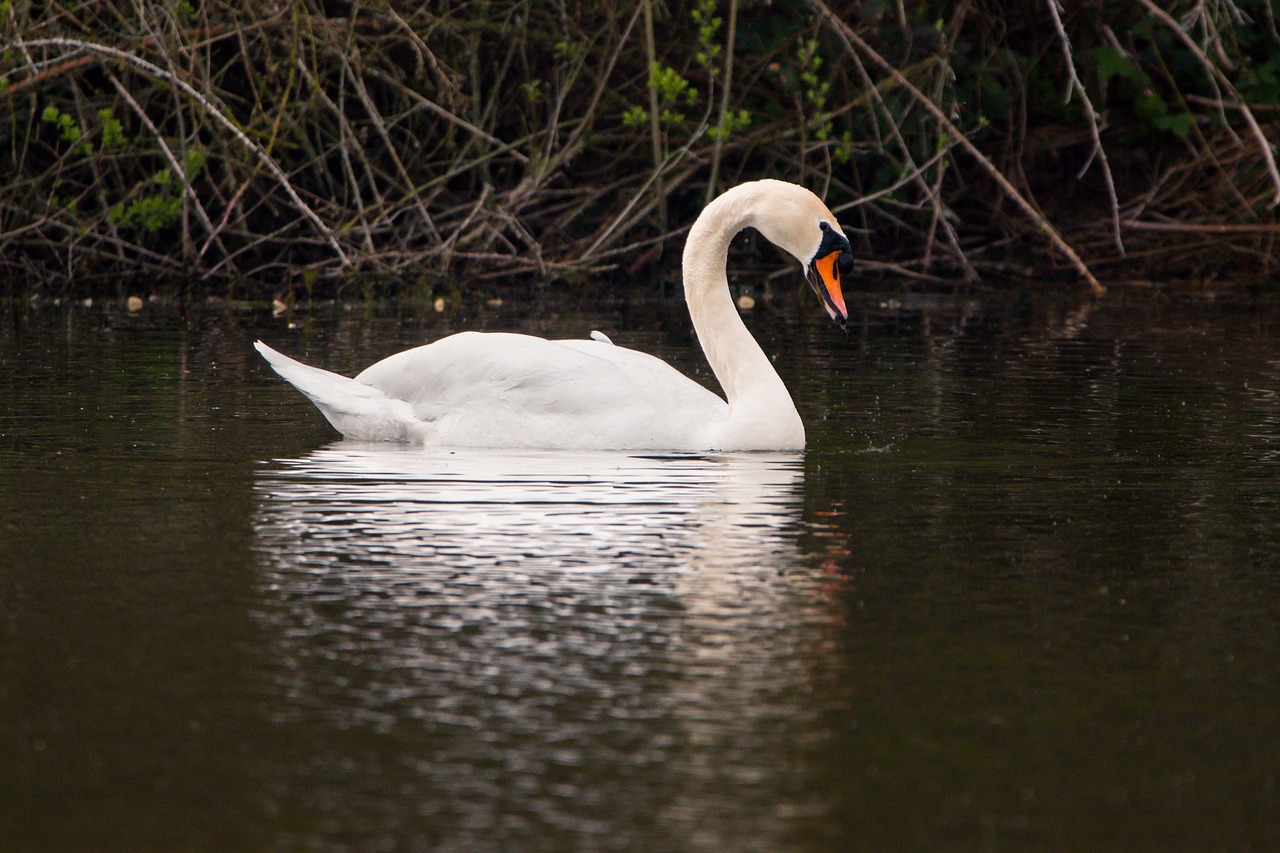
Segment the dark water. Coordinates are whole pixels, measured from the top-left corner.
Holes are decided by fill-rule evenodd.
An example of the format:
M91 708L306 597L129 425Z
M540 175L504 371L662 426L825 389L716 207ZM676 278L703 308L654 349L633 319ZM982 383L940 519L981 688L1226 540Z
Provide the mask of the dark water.
M1001 304L945 301L866 306L848 340L806 312L757 308L750 322L777 358L810 428L806 453L688 456L418 451L335 442L322 417L256 359L252 339L348 373L402 347L467 326L579 337L594 327L705 375L679 307L623 306L593 314L546 301L445 314L331 309L289 319L230 309L4 308L0 329L0 818L7 849L50 849L1277 850L1280 841L1280 312L1270 306Z

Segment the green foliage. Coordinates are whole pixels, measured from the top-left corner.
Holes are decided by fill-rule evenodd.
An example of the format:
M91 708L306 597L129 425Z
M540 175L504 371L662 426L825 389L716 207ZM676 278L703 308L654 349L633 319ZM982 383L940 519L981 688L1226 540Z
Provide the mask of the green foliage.
M521 90L526 101L531 104L541 103L545 99L544 82L540 79L535 78L527 81L521 84Z
M205 155L202 149L193 146L187 149L184 160L184 164L187 175L188 182L195 178L204 168L205 160Z
M722 18L715 14L717 4L716 0L698 0L690 12L690 17L698 28L698 48L694 60L714 77L719 71L715 63L722 53L722 48L717 41L718 33L724 22Z
M181 208L180 198L163 194L157 194L142 197L128 203L119 202L111 206L108 211L108 220L114 225L127 229L140 229L153 234L173 224L178 218Z
M799 68L799 78L807 105L811 110L811 119L815 126L814 137L824 141L830 138L832 131L832 118L826 110L831 83L819 76L823 63L817 39L810 38L802 42L797 59Z
M660 123L667 128L672 128L683 124L687 119L687 114L682 109L698 104L698 94L687 79L674 68L655 62L650 66L649 86L657 95ZM622 114L621 121L624 126L631 128L647 124L649 120L649 112L644 106L633 105Z
M1111 45L1100 45L1093 49L1092 54L1100 86L1105 88L1113 78L1142 81L1146 77L1128 55Z
M119 228L154 234L174 224L181 214L182 181L175 179L170 168L163 168L152 173L145 184L135 188L135 194L141 193L148 187L151 191L130 200L118 202L108 207L107 220ZM200 149L193 147L186 152L184 160L188 183L198 174L204 165L204 154Z
M41 117L43 122L55 126L58 130L61 138L66 141L72 143L71 149L86 154L92 153L92 144L87 140L82 140L84 134L80 126L74 117L60 111L57 106L50 105L45 107Z
M686 123L689 117L685 110L696 106L700 98L690 79L672 66L654 62L649 69L649 88L657 94L660 125L669 131ZM722 59L723 47L718 41L724 24L723 18L716 14L717 0L696 0L688 15L696 27L697 48L694 54L694 62L706 76L708 81L708 95L721 72L718 62ZM751 117L749 110L740 108L726 114L722 128L710 128L711 139L722 139L750 125ZM633 128L649 123L649 112L644 106L632 105L621 115L623 127Z
M1065 4L1062 17L1071 53L1039 0L978 4L826 0L835 17L822 20L804 0L739 2L731 35L727 0L651 3L659 43L650 46L630 15L591 0L488 0L483 4L400 4L394 17L375 3L347 20L343 3L246 4L229 0L57 0L39 3L0 2L0 178L8 212L0 227L0 277L13 257L42 259L26 266L61 270L59 235L77 234L78 252L124 269L139 263L185 272L189 261L227 277L296 264L338 281L351 270L448 272L470 265L543 272L623 263L622 250L658 225L657 204L629 202L657 187L655 169L670 173L667 228L694 216L714 168L718 187L765 174L825 187L835 207L857 199L867 249L901 262L955 257L935 246L947 223L957 223L956 244L1008 246L1032 230L981 166L983 156L1026 192L1055 194L1041 209L1105 218L1113 188L1121 206L1175 221L1184 211L1205 222L1274 222L1267 169L1240 104L1280 104L1280 43L1259 0L1164 3L1174 26L1137 4ZM1074 69L1095 112L1105 159L1098 157L1084 102L1067 71ZM1096 180L1104 166L1117 174L1112 188ZM1275 257L1272 249L1255 245L1241 255ZM1272 133L1271 111L1255 110L1264 130ZM78 40L100 43L111 55L75 46ZM1238 89L1214 80L1205 57ZM953 156L959 141L974 145L972 155ZM41 217L59 217L58 228L40 228ZM182 87L162 72L181 68ZM846 24L861 42L839 37Z
M747 109L727 110L721 126L710 128L709 133L712 139L728 139L752 125L752 115Z
M635 128L645 125L648 121L648 111L645 107L638 105L633 105L624 112L621 118L622 126L629 128Z
M1248 69L1241 86L1242 93L1251 103L1270 104L1280 104L1280 50Z
M101 127L100 149L108 151L123 148L127 142L122 123L115 117L111 108L104 108L97 111Z
M663 124L672 125L682 122L686 119L686 115L680 111L680 107L691 107L698 102L698 94L691 86L688 80L675 69L656 62L650 68L650 86L657 92L659 106L662 111L661 118Z
M823 71L825 62L818 38L809 38L801 41L796 59L797 79L814 140L830 143L827 148L836 164L846 165L852 160L854 132L852 127L847 127L837 134L835 118L829 108L829 100L832 88L832 80Z
M1113 88L1120 103L1126 103L1133 115L1140 119L1143 127L1148 131L1167 133L1184 140L1190 132L1192 116L1182 108L1171 109L1164 99L1156 94L1156 86L1150 75L1133 61L1130 56L1111 45L1101 45L1093 49L1092 56L1100 86L1105 92Z

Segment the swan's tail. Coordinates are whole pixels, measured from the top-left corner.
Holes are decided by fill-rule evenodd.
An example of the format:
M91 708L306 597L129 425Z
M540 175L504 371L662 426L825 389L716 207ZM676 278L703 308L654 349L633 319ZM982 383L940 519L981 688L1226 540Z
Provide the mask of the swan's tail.
M379 389L347 377L304 364L278 352L258 340L254 346L277 373L311 400L333 426L347 438L372 441L410 441L420 437L421 425L413 416L409 404L404 401L390 399Z

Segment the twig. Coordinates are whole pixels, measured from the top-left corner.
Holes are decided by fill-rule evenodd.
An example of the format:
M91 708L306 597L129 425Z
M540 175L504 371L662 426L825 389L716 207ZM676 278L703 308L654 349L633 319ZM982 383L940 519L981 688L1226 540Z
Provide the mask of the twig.
M57 38L48 38L28 41L21 41L17 44L24 49L48 47L86 51L118 60L166 81L181 90L204 108L210 116L227 129L258 158L273 175L290 198L313 224L345 266L350 265L350 260L330 230L315 212L298 195L280 166L255 143L209 99L180 78L152 63L133 54L102 44L75 39Z
M1045 0L1059 36L1070 85L1065 100L1069 102L1072 90L1078 93L1082 101L1085 115L1093 140L1094 148L1088 160L1077 176L1081 177L1092 162L1095 155L1100 162L1111 205L1111 217L1113 242L1119 254L1123 256L1125 251L1121 235L1119 202L1105 147L1102 142L1095 109L1076 70L1070 41L1061 18L1060 0Z
M373 247L368 242L369 225L366 214L366 205L359 181L351 164L352 151L359 155L360 164L379 209L386 204L381 194L369 163L369 157L357 134L351 126L345 111L337 104L321 86L300 56L296 61L296 67L312 88L314 95L322 101L338 123L341 134L339 149L342 165L355 201L357 215L366 228L366 249L372 251Z
M664 164L658 93L655 83L655 75L657 67L656 45L652 6L653 0L641 0L644 14L645 45L648 73L647 77L648 85L650 139L654 171L646 185L653 184L658 200L659 222L659 231L666 231L668 221L667 191L663 184L662 175ZM598 247L598 240L591 249Z
M439 239L440 235L420 196L413 192L413 181L403 163L390 139L386 126L377 107L373 102L361 77L351 63L347 52L341 53L342 66L352 83L368 117L382 141L387 154L403 181L403 193L412 200L423 222L434 238Z
M1202 65L1218 83L1228 90L1235 99L1237 107L1260 147L1274 190L1271 197L1271 206L1280 205L1280 175L1270 143L1262 132L1252 112L1239 92L1219 66L1210 60L1201 48L1179 24L1165 11L1149 0L1137 0L1148 12L1169 28L1191 51Z
M917 167L913 163L911 172L902 175L891 185L871 194L860 196L844 204L831 209L833 213L839 214L846 210L867 204L892 195L904 186L917 180L925 171L933 166L949 154L956 143L949 141L946 146L937 152L923 164Z
M508 203L517 205L543 184L548 177L558 171L568 159L585 144L583 138L597 110L598 105L622 53L622 48L628 40L643 9L638 5L622 33L615 49L610 52L610 57L606 67L600 78L589 103L583 113L584 119L579 121L567 140L553 157L549 157L535 180L522 182L509 196Z
M1267 224L1261 223L1240 224L1228 223L1152 222L1126 219L1121 221L1124 227L1137 230L1174 233L1241 235L1280 235L1280 223Z
M631 211L648 191L650 187L662 182L664 174L671 166L680 161L690 148L693 139L686 145L672 154L652 172L643 185L633 192L631 199L579 257L583 259L590 258L626 218ZM658 193L654 200L644 208L647 212L655 207L665 207L666 196ZM672 189L687 178L687 175L667 184L667 189Z
M210 235L209 240L216 238L216 231L203 205L195 192L185 166L178 161L163 136L141 107L115 75L108 71L108 77L117 91L155 138L165 158L169 163L173 173L179 177L184 193L192 202L202 223Z
M1106 291L1079 256L1042 214L1021 195L1011 183L950 120L942 110L925 96L891 64L873 49L842 20L833 13L823 0L809 0L812 6L845 42L848 49L861 51L893 78L906 91L926 109L949 135L955 138L983 167L997 184L1035 223L1050 240L1070 261L1087 283L1092 294L1096 296L1105 295Z
M724 75L711 160L710 174L707 187L706 202L710 202L716 193L724 141L727 114L731 96L739 0L730 0L725 53Z
M882 89L891 88L885 84L875 85L857 53L850 50L850 56L866 91L864 98L878 106L885 116L890 134L901 153L904 162L903 171L904 179L894 186L899 187L908 182L915 183L933 207L931 230L939 221L947 235L949 248L956 258L966 280L973 281L979 278L962 249L957 233L949 219L941 216L942 200L923 176L927 166L917 166L910 148L884 99ZM931 235L926 245L926 254L931 254L933 239ZM879 122L875 118L875 110L871 110L870 114L874 125L879 132ZM930 163L937 162L941 158L931 158ZM931 64L937 60L925 60ZM950 144L946 150L950 152Z

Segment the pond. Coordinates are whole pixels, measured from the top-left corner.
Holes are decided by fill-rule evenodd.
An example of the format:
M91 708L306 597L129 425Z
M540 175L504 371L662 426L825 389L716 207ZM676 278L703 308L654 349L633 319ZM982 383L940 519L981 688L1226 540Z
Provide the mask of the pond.
M321 416L252 352L257 337L298 358L351 374L388 353L467 327L580 337L596 328L711 382L680 305L651 300L591 307L545 295L443 308L327 305L283 315L236 306L5 305L0 322L0 822L13 849L642 849L661 850L1280 849L1280 309L1268 304L866 297L845 337L810 304L762 298L747 318L792 390L808 428L809 449L795 454L633 454L417 450L340 441Z

